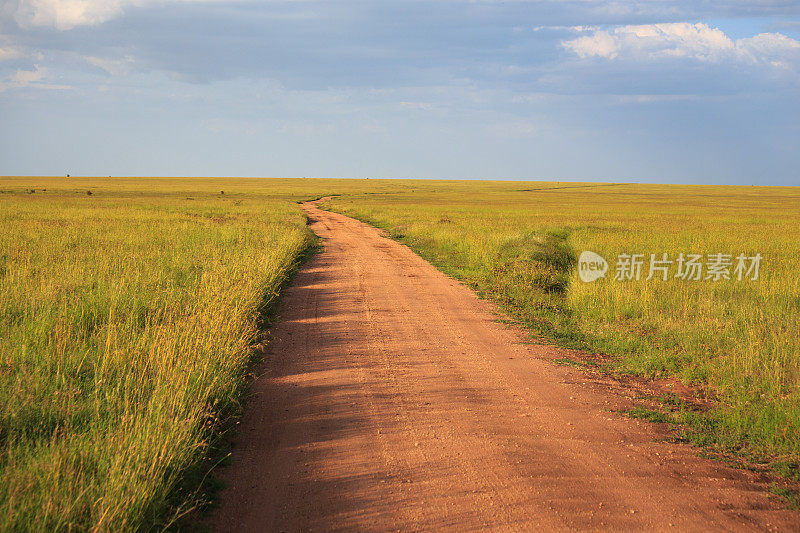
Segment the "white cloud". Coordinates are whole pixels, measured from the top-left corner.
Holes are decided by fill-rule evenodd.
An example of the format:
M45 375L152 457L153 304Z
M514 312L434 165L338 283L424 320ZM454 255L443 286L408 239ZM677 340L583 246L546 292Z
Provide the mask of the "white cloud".
M581 32L590 31L595 29L595 27L591 26L575 25L571 26L559 25L551 25L547 26L536 26L532 28L532 32L549 31L560 31Z
M0 47L0 62L7 60L14 59L20 56L19 50L13 47Z
M98 25L122 14L125 8L131 6L136 7L172 3L185 3L213 1L215 0L11 0L9 9L17 23L23 28L40 27L54 27L60 30L68 30L79 26Z
M741 54L745 55L753 62L768 61L772 66L780 68L790 68L792 60L800 61L800 42L778 33L762 33L751 38L741 39L737 41L737 47Z
M26 86L42 80L46 76L47 72L46 68L41 68L37 65L34 65L34 70L30 71L26 70L17 70L11 77L11 81L19 86Z
M95 57L93 56L86 56L85 59L89 64L101 69L110 75L115 76L123 76L129 74L131 66L135 63L135 59L131 55L127 55L120 59Z
M14 13L14 18L21 27L52 26L61 30L66 30L83 25L95 25L106 21L121 13L124 0L18 0L17 7Z
M405 101L401 101L400 105L405 108L418 110L429 111L435 108L432 104L423 102Z
M46 68L38 65L34 65L32 70L17 70L5 79L0 80L0 92L13 88L33 87L45 89L65 89L70 88L67 86L43 82L47 78L48 72Z
M702 23L670 23L662 24L621 26L610 31L596 30L592 34L561 42L563 46L581 58L628 59L650 61L668 58L686 58L702 62L712 62L733 61L787 68L800 60L800 42L778 33L763 33L750 38L733 40L722 31Z

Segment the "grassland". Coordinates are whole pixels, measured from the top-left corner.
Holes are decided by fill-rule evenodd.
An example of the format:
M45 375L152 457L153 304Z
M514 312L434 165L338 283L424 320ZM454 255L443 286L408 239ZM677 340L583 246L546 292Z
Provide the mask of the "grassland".
M207 456L209 444L229 416L237 412L254 343L263 331L264 319L286 277L315 241L294 201L333 184L306 186L304 181L139 179L1 178L0 183L0 481L0 530L128 530L164 526L199 503L190 486L181 486L187 474Z
M674 417L690 426L690 436L707 444L770 460L786 472L800 457L800 188L619 185L505 182L413 182L388 193L339 196L327 203L327 207L384 228L434 264L500 303L536 333L568 346L586 348L609 356L612 370L655 378L676 377L719 403L704 415L680 409ZM677 258L679 253L751 255L763 255L759 280L676 280L674 264L667 281L646 278L650 253ZM580 282L573 262L582 249L597 252L610 262L608 275L593 283ZM619 253L643 253L646 257L640 281L614 281L614 262Z
M163 527L201 503L186 475L207 460L212 441L238 412L250 362L282 283L314 241L294 201L339 193L327 206L385 228L443 270L498 301L535 332L566 345L588 348L609 355L616 370L653 377L676 376L719 400L719 407L705 414L680 413L710 443L770 457L789 465L800 457L800 367L800 189L622 185L606 186L547 183L337 180L0 178L0 480L0 530L131 530ZM764 257L759 281L613 281L610 275L592 284L580 283L574 269L575 254L587 248L611 260L617 253L759 253Z

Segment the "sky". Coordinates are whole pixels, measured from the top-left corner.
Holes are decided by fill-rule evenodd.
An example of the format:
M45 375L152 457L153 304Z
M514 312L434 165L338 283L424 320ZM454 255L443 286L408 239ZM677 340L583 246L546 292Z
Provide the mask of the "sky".
M0 175L313 176L586 180L623 182L800 185L800 0L538 0L0 0Z

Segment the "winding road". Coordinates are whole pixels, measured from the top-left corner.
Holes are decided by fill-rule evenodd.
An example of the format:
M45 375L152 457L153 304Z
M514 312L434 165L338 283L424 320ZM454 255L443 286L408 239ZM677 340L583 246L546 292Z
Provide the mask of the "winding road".
M631 405L626 396L582 371L547 361L565 355L560 348L526 343L522 332L497 320L493 307L410 251L364 223L304 203L313 230L324 239L324 250L305 265L283 295L280 315L244 415L231 462L221 474L226 486L208 526L217 531L273 531L548 530L797 531L800 525L797 512L785 510L765 491L765 481L756 473L728 468L722 463L699 458L696 448L664 441L660 426L629 419L615 412Z

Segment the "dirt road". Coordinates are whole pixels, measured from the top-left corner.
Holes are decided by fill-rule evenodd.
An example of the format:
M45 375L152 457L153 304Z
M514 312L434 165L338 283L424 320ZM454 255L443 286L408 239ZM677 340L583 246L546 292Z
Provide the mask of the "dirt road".
M658 427L614 413L628 401L578 370L552 364L546 360L559 355L555 348L520 343L521 335L515 328L498 323L490 306L408 250L358 221L303 204L313 222L312 229L324 239L325 249L304 267L283 297L281 318L248 404L230 466L223 471L226 488L210 526L219 531L377 530L566 530L798 530L798 514L782 509L768 496L756 474L697 457L697 449L658 441Z

